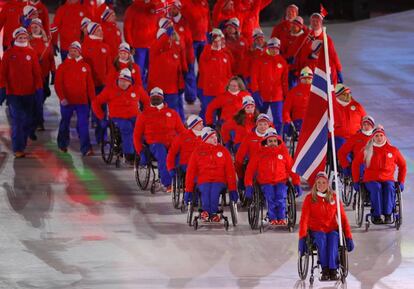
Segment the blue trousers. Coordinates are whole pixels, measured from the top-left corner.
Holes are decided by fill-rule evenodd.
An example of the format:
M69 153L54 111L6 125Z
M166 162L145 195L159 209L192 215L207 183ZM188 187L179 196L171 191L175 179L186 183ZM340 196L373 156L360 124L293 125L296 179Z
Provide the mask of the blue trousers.
M95 134L96 142L99 143L102 141L102 134L104 129L102 126L100 121L99 120L91 110L92 116L92 121L96 123L95 132ZM98 86L100 87L95 87L95 92L97 97L103 90L105 86ZM107 110L107 106L103 104L102 108L105 114L104 118L106 119Z
M298 79L294 73L293 71L289 71L288 76L288 80L289 90L296 86L297 84Z
M392 214L393 209L395 205L395 190L394 181L388 181L384 182L370 182L364 183L370 195L372 214L373 217L379 217L382 215L388 215Z
M188 72L184 75L185 83L185 98L186 102L193 103L196 99L197 90L196 75L195 77L194 63L188 65Z
M272 114L273 119L273 123L279 135L283 132L281 131L282 127L282 115L283 105L283 101L279 101L277 102L264 102L261 111L263 113L267 113L267 112L269 108L270 107Z
M62 62L64 62L68 55L68 51L66 50L60 50L61 58Z
M339 240L339 236L338 232L334 231L327 233L322 232L318 231L311 231L311 235L313 238L313 243L317 246L319 260L322 268L337 269L339 261L338 263L339 258L338 254Z
M205 124L205 121L206 123L205 116L207 108L210 103L214 98L214 96L206 96L202 94L202 95L198 97L200 97L201 105L201 109L199 115L203 120Z
M199 190L201 194L202 210L206 211L210 214L208 215L216 214L218 210L220 195L220 194L226 187L224 183L206 183L198 185L198 190Z
M204 41L193 41L193 44L194 54L197 60L198 61L199 61L201 54L206 44L206 42Z
M11 125L12 147L14 152L23 152L27 145L27 140L30 135L34 133L37 124L36 121L36 100L34 95L18 96L8 95L7 98L11 120Z
M61 114L61 120L59 126L58 136L57 139L58 147L61 149L65 149L69 146L70 142L70 124L73 113L76 112L77 116L77 131L79 135L80 141L80 150L82 154L86 154L91 148L90 140L89 135L89 128L88 124L89 116L89 106L86 104L82 105L72 105L60 106Z
M167 103L168 107L176 111L180 116L183 121L184 121L185 118L184 113L184 109L183 104L182 95L179 91L178 93L170 94L165 94L164 97L164 101Z
M166 165L167 149L164 144L157 143L155 144L150 144L149 147L150 152L156 160L158 164L158 168L162 185L166 187L170 186L172 181L172 180L169 174ZM143 160L143 153L141 153L141 164Z
M269 185L261 185L261 189L266 199L268 207L268 211L267 215L270 220L282 220L286 219L286 207L287 187L285 183L279 183L275 185L267 184Z
M147 87L147 78L148 74L149 58L149 49L147 48L135 48L134 60L137 65L139 66L141 73L141 77L143 85L146 90Z
M134 154L135 152L133 142L133 134L136 118L125 119L121 118L113 118L112 121L114 122L115 126L119 128L121 134L122 142L122 149L124 154Z

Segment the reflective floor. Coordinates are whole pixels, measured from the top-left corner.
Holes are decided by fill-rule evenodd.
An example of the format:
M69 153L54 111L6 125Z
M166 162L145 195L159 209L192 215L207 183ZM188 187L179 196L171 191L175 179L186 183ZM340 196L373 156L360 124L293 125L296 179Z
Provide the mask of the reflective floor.
M86 288L90 289L157 288L311 288L308 283L298 282L297 267L297 231L290 233L283 229L268 230L262 234L249 230L246 212L241 211L239 225L226 233L222 227L200 228L197 232L185 224L185 215L172 208L170 197L160 192L154 195L137 190L132 169L105 165L100 157L81 158L75 130L69 154L62 154L57 150L56 141L59 113L56 96L47 99L47 131L38 134L40 140L29 145L30 157L16 161L11 154L8 119L3 106L0 116L0 288ZM411 288L414 265L414 200L412 192L413 180L414 138L412 134L414 92L414 35L412 25L413 11L349 24L329 25L328 31L334 40L342 61L345 81L352 89L353 94L386 129L391 142L400 148L405 155L409 165L409 174L404 195L404 223L400 232L385 226L371 226L369 232L353 228L356 250L350 254L350 272L345 285L315 281L313 288L356 288L368 289ZM348 211L349 219L354 225L354 211ZM196 109L189 106L188 111Z

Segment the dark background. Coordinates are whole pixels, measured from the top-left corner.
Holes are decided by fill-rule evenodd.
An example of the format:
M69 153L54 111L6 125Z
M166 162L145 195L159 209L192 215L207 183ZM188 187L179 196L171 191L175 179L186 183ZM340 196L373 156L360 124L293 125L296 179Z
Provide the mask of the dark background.
M400 12L405 10L414 9L414 0L273 0L271 4L261 12L261 16L262 22L275 21L282 18L285 7L291 4L296 4L300 9L300 14L303 16L307 16L314 12L319 12L320 3L322 3L329 13L327 19L334 20L342 19L347 20L358 20L390 13ZM132 0L115 0L117 14L122 18L123 13ZM49 7L53 11L64 1L54 0L43 0ZM209 0L212 7L217 0Z

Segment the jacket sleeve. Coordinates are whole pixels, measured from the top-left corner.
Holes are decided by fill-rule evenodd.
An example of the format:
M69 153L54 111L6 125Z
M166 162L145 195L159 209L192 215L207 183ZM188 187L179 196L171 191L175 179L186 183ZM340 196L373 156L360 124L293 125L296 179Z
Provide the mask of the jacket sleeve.
M143 115L140 116L142 117L138 117L135 125L133 137L134 144L135 150L137 154L141 153L141 152L143 148L143 143L142 145L143 140L144 126L145 120Z
M235 161L235 165L236 171L240 179L241 175L242 177L243 171L242 173L243 165L244 161L246 157L248 148L248 141L246 137L242 142L236 154Z
M221 96L214 98L207 107L206 114L205 119L206 117L206 124L208 125L213 124L213 116L215 111L221 108Z
M87 73L87 92L89 100L92 102L96 95L95 91L95 87L93 78L91 69L90 68L88 64Z
M346 168L349 167L350 163L347 158L347 157L352 151L353 146L353 142L354 138L352 137L351 137L344 143L338 151L338 157L339 163L342 168Z
M288 123L292 122L291 116L290 116L292 108L293 100L292 101L293 96L292 91L291 89L288 93L286 98L283 104L283 112L282 110L283 121L284 123Z
M40 65L39 60L35 52L33 50L33 54L32 56L34 61L33 62L33 72L32 70L33 76L35 81L36 89L42 89L43 87L43 83L41 66Z
M404 183L405 181L407 170L406 162L404 158L398 149L396 149L396 163L398 167L398 182Z
M283 63L284 61L283 67L284 67L282 75L282 83L283 99L285 99L287 95L289 90L288 85L288 65L284 60Z
M177 135L182 133L187 129L184 126L184 125L178 113L175 113L175 130L177 134Z
M341 216L342 228L346 238L352 239L352 237L351 228L346 214L344 209L343 204L344 203L340 202L340 208Z
M224 6L226 1L222 0L218 0L215 5L213 9L212 18L213 22L213 26L216 28L218 28L220 24L220 22L219 21L222 15L222 13L221 12Z
M285 153L285 157L287 161L286 163L287 165L286 169L292 180L292 184L295 185L300 185L300 179L299 175L295 173L292 171L293 161L289 153Z
M255 157L249 161L245 174L245 178L244 180L245 186L251 186L253 185L253 181L254 175L255 175L258 168L259 162L258 158L256 157Z
M8 62L8 58L3 55L3 59L1 60L0 61L1 65L0 66L0 88L6 88L7 82L7 72Z
M134 13L133 8L134 10L133 6L130 6L126 11L124 21L124 34L125 40L132 48L133 46L133 40L132 36Z
M335 65L335 67L338 72L341 71L342 71L342 66L340 60L338 56L333 42L331 38L329 36L328 43L329 45L328 50L330 54L330 57Z
M65 69L65 65L63 64L61 64L58 68L56 72L55 79L55 87L56 93L60 101L61 101L66 98L65 97L63 90L63 85Z
M141 111L143 111L148 107L150 106L150 101L149 97L147 93L142 86L138 86L137 89L137 95L139 95L139 100L141 104Z
M299 239L306 237L308 233L309 224L311 199L311 194L308 194L305 199L303 203L302 208L301 216L299 224Z
M110 93L109 90L109 88L105 88L98 96L93 99L92 104L92 109L98 119L102 120L104 118L105 114L101 107L104 104L108 102L108 97Z
M170 147L168 151L166 163L167 167L167 170L170 171L174 169L175 168L175 164L176 158L179 152L181 144L181 135L177 135L179 136L176 136Z
M359 183L360 181L360 166L363 165L364 154L362 150L361 152L357 154L352 163L352 172L353 182L355 183Z
M236 181L236 175L235 170L232 159L231 155L227 149L225 149L226 163L226 168L227 188L229 191L233 191L237 190Z
M195 180L197 176L197 150L193 152L190 158L189 163L187 169L185 181L185 188L186 192L194 192L194 188Z

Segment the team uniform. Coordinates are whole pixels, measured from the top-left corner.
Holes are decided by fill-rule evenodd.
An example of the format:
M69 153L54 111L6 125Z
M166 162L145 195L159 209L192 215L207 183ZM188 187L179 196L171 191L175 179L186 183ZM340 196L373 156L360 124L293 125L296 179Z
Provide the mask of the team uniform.
M289 127L289 123L293 123L295 127L296 131L300 132L303 120L305 116L308 105L308 102L310 94L310 90L311 84L300 83L289 91L283 105L283 113L284 131L286 132L285 127Z
M116 57L118 53L118 48L122 41L122 36L121 31L118 26L116 22L112 22L108 21L108 16L109 18L111 14L114 14L114 11L110 9L106 9L102 15L102 20L101 24L103 31L104 36L104 40L103 41L109 46L110 50L109 52L111 56L111 58L113 61Z

